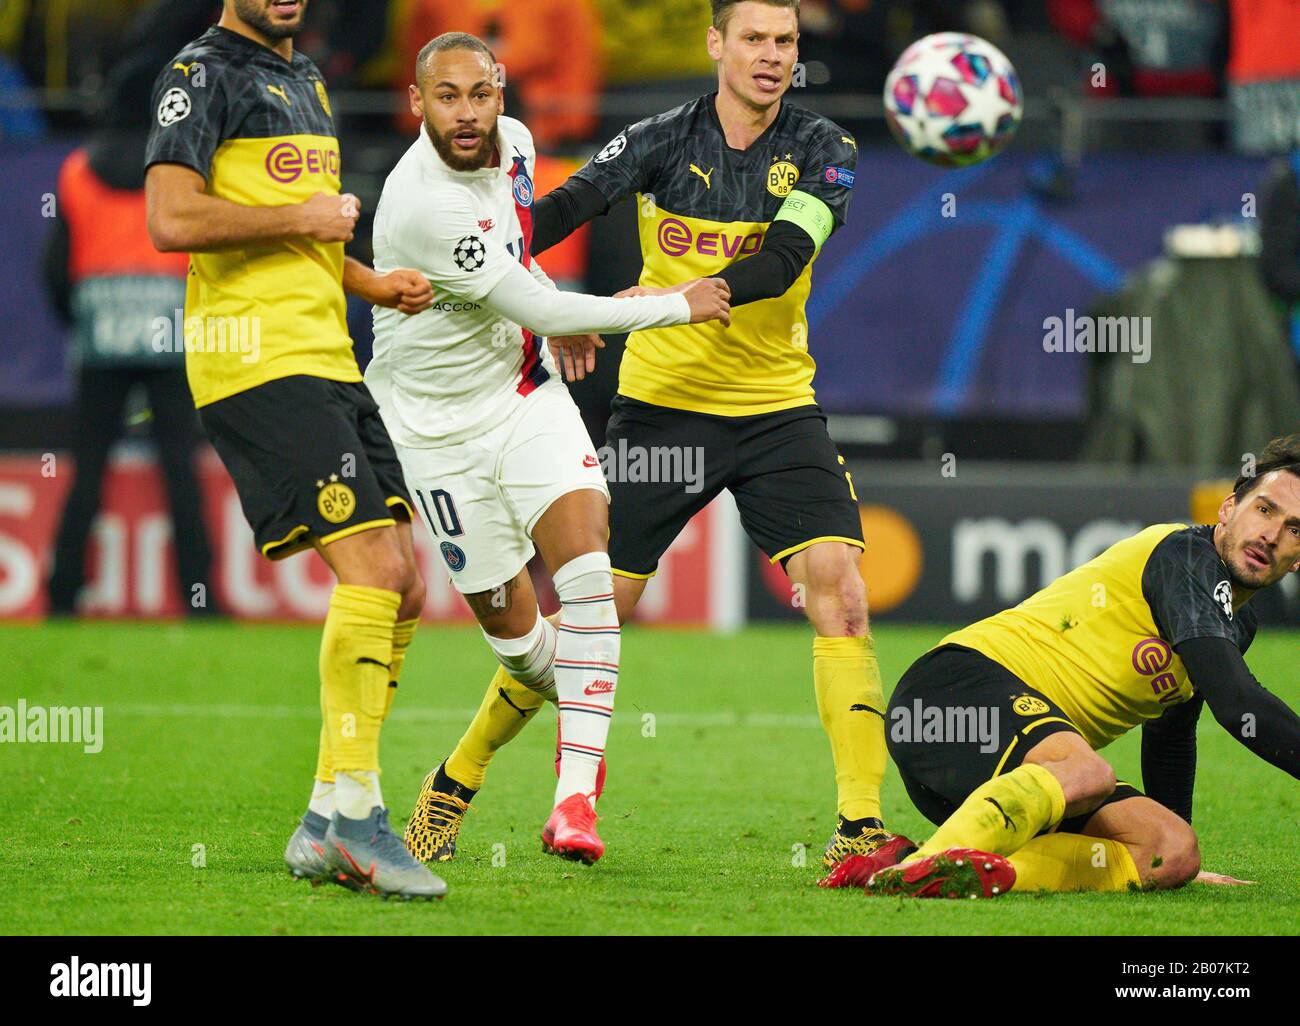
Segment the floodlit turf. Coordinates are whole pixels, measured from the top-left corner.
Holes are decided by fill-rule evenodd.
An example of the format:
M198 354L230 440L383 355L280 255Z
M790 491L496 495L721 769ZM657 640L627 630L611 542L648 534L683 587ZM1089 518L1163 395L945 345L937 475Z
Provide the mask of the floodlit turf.
M821 848L833 826L834 792L829 751L816 718L810 675L810 639L803 628L754 628L732 638L648 629L628 630L601 825L609 853L592 869L544 856L538 838L553 791L554 716L546 710L496 761L462 835L461 854L441 869L452 890L442 903L400 904L290 881L280 855L309 791L318 726L316 667L318 631L312 628L234 625L61 624L0 627L0 704L87 705L104 707L104 751L91 755L70 744L0 744L0 923L8 933L899 933L1300 934L1300 893L1295 846L1300 797L1295 781L1251 756L1206 716L1201 723L1196 817L1205 868L1259 881L1251 888L1190 887L1174 894L1009 896L988 903L869 899L860 892L824 892L815 887ZM481 696L494 665L476 630L426 628L417 636L384 738L384 789L399 831L424 773L453 746ZM1258 677L1295 707L1300 707L1294 656L1300 634L1263 631L1248 658ZM941 629L881 626L876 633L887 688ZM891 769L884 794L890 825L918 837L927 832ZM1108 751L1121 776L1139 780L1136 733Z

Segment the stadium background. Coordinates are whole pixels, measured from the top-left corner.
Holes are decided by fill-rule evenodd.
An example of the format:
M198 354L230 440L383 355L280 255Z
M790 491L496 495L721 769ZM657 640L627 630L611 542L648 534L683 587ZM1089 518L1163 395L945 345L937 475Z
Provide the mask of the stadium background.
M1147 522L1210 517L1246 454L1300 425L1300 329L1289 305L1300 298L1300 159L1300 8L1291 0L804 0L801 83L789 100L825 112L856 134L862 150L850 222L820 257L809 311L819 397L858 486L869 550L863 560L875 616L902 621L959 622L1003 608ZM103 123L114 74L131 61L158 68L217 16L213 0L17 2L0 3L0 226L8 272L0 280L0 620L43 617L53 538L73 478L77 418L71 330L57 312L45 268L63 162ZM344 185L373 212L384 177L411 138L403 91L415 49L437 32L463 27L489 38L507 70L508 111L528 119L547 157L537 187L544 193L626 124L710 89L703 0L396 1L389 4L312 0L300 45L324 70L341 134ZM218 610L243 619L320 620L331 580L314 555L271 566L257 559L228 479L205 447L195 452L207 535L213 551L211 593L198 609L180 586L146 396L130 399L104 485L77 610L92 616L148 618ZM946 28L972 30L1002 47L1019 69L1029 102L1019 138L1002 158L963 172L931 168L899 152L885 132L879 91L892 60L916 36ZM743 537L725 498L696 519L671 552L638 613L639 620L733 629L752 619L799 619L784 580ZM543 261L563 285L608 293L634 282L640 266L628 204ZM1044 351L1045 320L1074 313L1150 317L1151 359ZM595 439L601 439L621 348L613 341L594 378L573 387ZM429 587L428 620L468 619L432 549L417 532ZM1265 621L1295 623L1300 591L1292 580L1260 604ZM363 364L369 352L369 310L354 303L350 318ZM368 259L368 220L349 252Z

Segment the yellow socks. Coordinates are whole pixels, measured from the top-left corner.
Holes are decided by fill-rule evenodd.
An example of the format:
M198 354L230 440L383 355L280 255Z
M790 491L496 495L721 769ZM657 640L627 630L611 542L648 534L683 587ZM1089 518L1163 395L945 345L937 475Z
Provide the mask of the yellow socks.
M1041 831L1058 823L1065 814L1065 796L1059 781L1044 767L1027 763L1004 775L991 779L972 792L963 803L907 861L936 854L953 847L965 847L1002 855L1010 855L1026 844Z
M514 738L545 703L544 697L514 680L503 667L498 667L477 713L445 765L445 771L452 779L475 791L482 787L488 766L496 751Z
M393 654L393 634L401 596L395 592L366 586L338 585L333 591L325 623L320 654L320 669L325 720L325 741L334 773L379 772L379 731L387 708L389 675Z
M816 698L822 724L829 738L836 772L838 813L846 819L881 818L880 791L886 763L883 692L873 639L852 637L818 637L813 641L813 667Z
M1033 838L1008 858L1016 870L1015 892L1022 893L1037 891L1126 891L1130 886L1141 887L1141 879L1133 859L1126 846L1118 841L1076 834L1056 833Z
M388 686L384 716L386 720L395 698L400 675L407 652L420 621L416 618L397 622L394 627Z

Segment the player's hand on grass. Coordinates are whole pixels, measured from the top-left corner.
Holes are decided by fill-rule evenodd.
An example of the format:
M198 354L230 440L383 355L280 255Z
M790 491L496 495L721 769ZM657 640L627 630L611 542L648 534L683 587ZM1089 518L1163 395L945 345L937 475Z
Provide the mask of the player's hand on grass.
M708 278L691 282L681 290L686 297L690 306L692 323L714 320L719 320L725 327L731 324L730 308L730 288L724 279Z
M1195 882L1216 885L1225 885L1229 886L1246 885L1253 885L1256 881L1248 881L1235 878L1222 874L1200 871L1195 879Z
M603 340L597 333L549 338L548 342L553 358L565 378L570 381L583 380L587 373L594 371L596 359L596 349L605 348Z
M356 224L360 214L360 200L353 194L334 195L319 192L299 205L298 212L301 225L301 234L322 242L347 242L352 240Z
M406 315L417 314L429 308L435 299L432 285L420 272L409 269L396 269L386 274L377 274L372 286L373 290L367 298L375 305L388 308L394 308Z

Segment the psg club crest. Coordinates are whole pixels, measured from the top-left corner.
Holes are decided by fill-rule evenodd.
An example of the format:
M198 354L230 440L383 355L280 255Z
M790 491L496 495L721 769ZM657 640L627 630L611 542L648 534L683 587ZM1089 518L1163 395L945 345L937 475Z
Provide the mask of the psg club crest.
M525 157L518 155L514 159L513 186L513 195L516 203L521 207L527 208L532 206L534 195L534 187L527 173Z
M466 562L466 556L463 550L451 542L443 541L440 545L441 552L450 570L456 572L464 569Z

